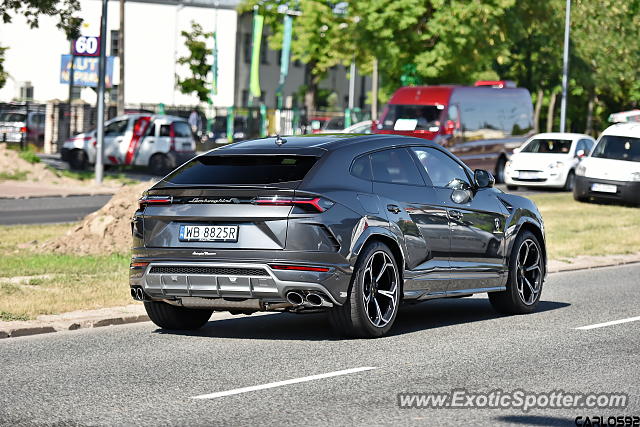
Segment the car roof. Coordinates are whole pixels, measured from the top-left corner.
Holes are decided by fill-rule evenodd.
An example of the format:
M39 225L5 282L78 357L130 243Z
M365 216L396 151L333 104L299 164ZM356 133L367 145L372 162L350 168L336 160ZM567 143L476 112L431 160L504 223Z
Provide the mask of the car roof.
M611 135L628 136L633 137L640 138L640 123L634 122L629 122L625 123L619 123L608 127L601 135Z
M356 148L361 144L364 151L371 151L400 144L436 145L427 139L396 135L335 133L337 134L315 134L299 136L285 136L281 137L285 142L281 144L276 143L277 137L271 137L244 141L227 145L210 151L205 155L236 154L248 153L263 154L301 154L320 155L325 152L348 148Z
M540 133L535 135L531 137L531 140L540 138L559 139L570 139L574 140L576 139L585 138L594 139L590 136L585 134L578 133L560 132L549 132L545 133Z
M115 117L111 119L112 121L133 118L146 117L150 117L154 120L163 120L167 122L180 121L187 121L187 119L180 117L176 116L159 114L149 113L135 113L131 114L126 114Z

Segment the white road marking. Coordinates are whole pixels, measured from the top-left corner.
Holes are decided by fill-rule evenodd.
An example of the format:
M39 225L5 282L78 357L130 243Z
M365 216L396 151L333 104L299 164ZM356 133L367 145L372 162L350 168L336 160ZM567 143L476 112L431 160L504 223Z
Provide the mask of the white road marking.
M310 381L327 378L344 375L365 371L376 369L376 367L358 367L360 368L355 368L321 374L298 378L275 382L259 385L235 389L225 391L202 395L191 397L194 399L211 399L233 395L272 388L287 385Z
M575 329L580 330L588 330L598 328L615 325L618 324L626 323L640 320L640 316L635 317L627 318L624 319L612 321L596 324L585 326L575 328Z

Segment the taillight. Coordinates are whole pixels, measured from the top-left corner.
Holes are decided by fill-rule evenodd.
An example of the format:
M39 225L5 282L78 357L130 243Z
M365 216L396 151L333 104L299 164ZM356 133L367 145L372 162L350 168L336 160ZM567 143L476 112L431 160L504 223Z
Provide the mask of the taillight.
M279 270L300 271L323 272L328 272L330 268L320 267L313 267L305 266L291 265L273 264L269 266L275 270Z
M267 206L296 206L312 212L324 212L334 205L334 202L318 197L312 198L296 197L290 198L268 197L260 197L253 200L253 204Z
M143 209L145 206L152 205L167 205L172 203L172 196L144 196L138 200L139 205L139 209Z
M174 123L171 123L169 127L170 147L170 151L174 151L176 150L175 141L175 132Z
M130 268L146 268L149 264L149 262L134 262L130 263Z
M28 127L24 126L20 128L20 133L27 133L28 131Z

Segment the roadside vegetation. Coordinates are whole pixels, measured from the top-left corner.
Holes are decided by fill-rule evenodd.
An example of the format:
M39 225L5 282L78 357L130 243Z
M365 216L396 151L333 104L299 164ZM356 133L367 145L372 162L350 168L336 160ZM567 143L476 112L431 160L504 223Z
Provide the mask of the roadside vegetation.
M0 309L0 320L25 320L34 318L41 314L53 314L82 309L91 309L131 304L128 288L128 254L119 254L88 256L66 255L36 252L34 248L40 242L63 235L77 224L58 224L56 225L4 226L0 227L3 238L0 242Z
M42 249L41 243L53 239L65 239L69 230L78 230L79 224L70 224L15 226L1 226L0 232L3 237L0 242L0 320L22 320L31 319L41 314L53 314L82 309L91 309L128 304L132 302L128 291L128 271L129 255L124 251L120 253L85 255L62 254ZM569 193L551 192L547 194L537 194L531 197L541 210L545 222L549 258L566 260L579 255L601 255L635 253L640 252L640 208L575 202Z

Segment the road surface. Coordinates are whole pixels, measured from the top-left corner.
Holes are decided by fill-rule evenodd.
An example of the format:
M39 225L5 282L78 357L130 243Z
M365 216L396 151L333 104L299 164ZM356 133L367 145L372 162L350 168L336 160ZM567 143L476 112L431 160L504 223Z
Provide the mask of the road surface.
M1 340L2 372L0 379L0 424L97 425L244 425L261 424L284 425L495 425L573 425L576 417L640 415L640 328L638 299L640 264L549 275L538 312L531 315L498 317L483 297L428 302L403 308L391 336L373 340L344 340L332 334L323 315L271 314L235 317L211 322L196 333L161 332L150 322ZM399 409L398 392L449 392L462 387L473 393L498 389L508 392L520 389L530 392L625 393L630 396L626 409L488 409ZM576 329L594 324L592 329Z
M97 195L93 196L44 197L25 199L4 199L0 198L0 225L57 223L79 221L90 213L99 209L111 199L112 195Z

